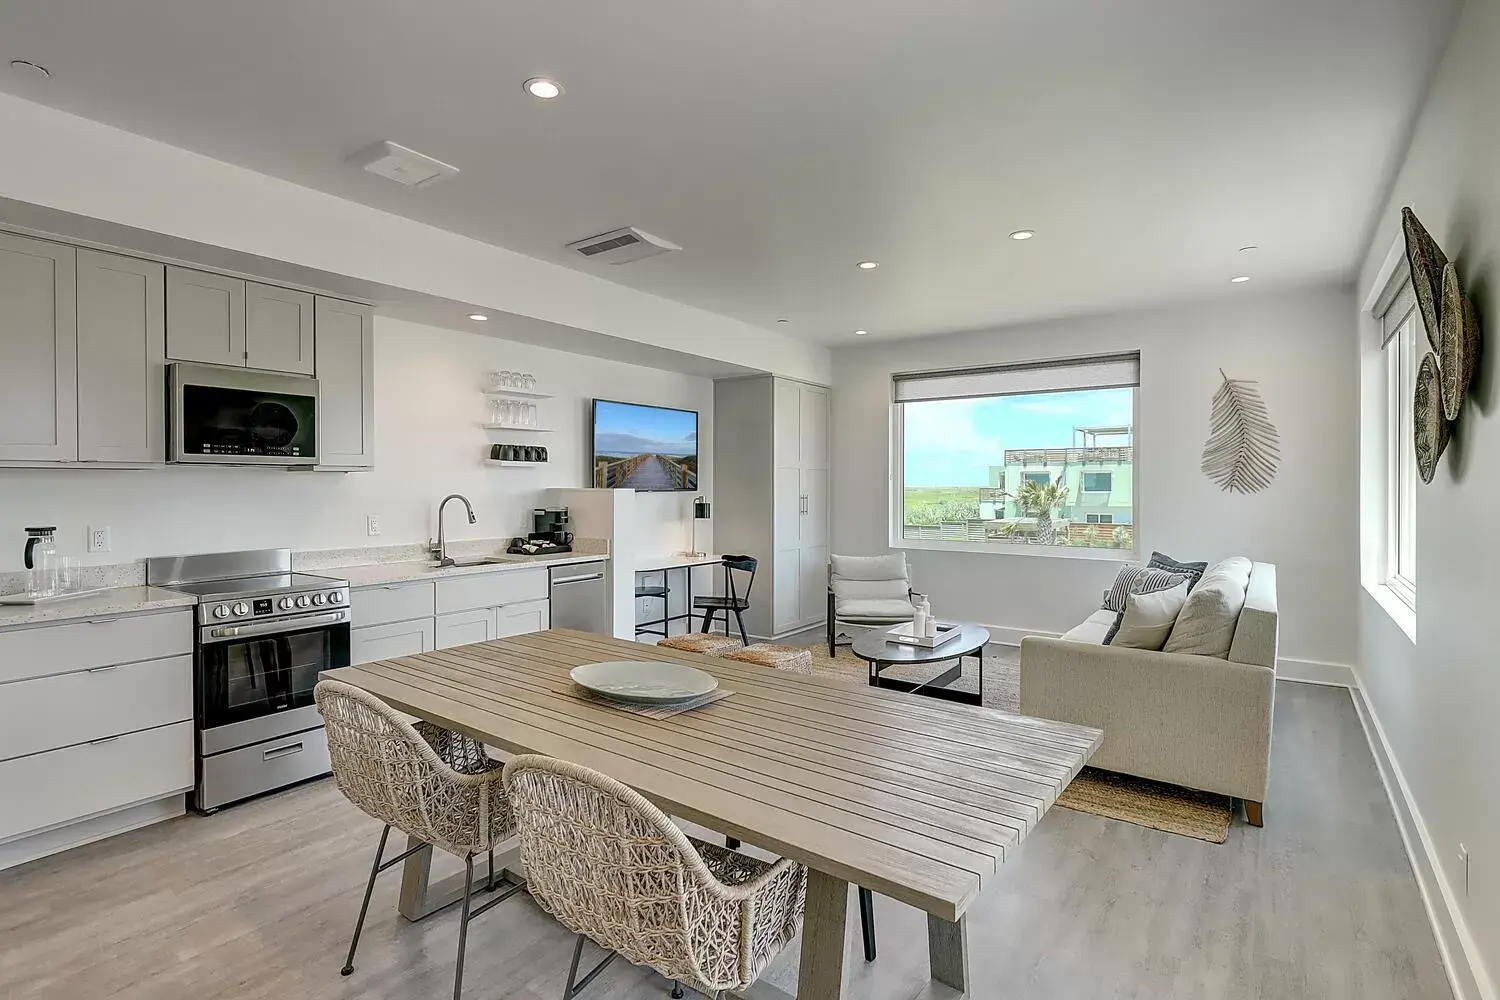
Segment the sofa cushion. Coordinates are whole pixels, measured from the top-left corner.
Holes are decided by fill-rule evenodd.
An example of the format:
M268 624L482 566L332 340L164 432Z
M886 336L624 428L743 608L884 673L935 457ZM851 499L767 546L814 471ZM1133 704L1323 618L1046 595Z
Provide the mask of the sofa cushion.
M1125 611L1127 595L1147 593L1169 589L1187 581L1187 575L1137 565L1127 565L1120 569L1114 583L1105 594L1103 608L1118 613Z
M1171 572L1184 574L1189 577L1188 584L1189 593L1196 586L1208 567L1207 561L1183 563L1176 560L1158 551L1153 551L1147 564L1148 568L1163 569Z
M845 616L844 604L848 601L884 601L895 600L908 601L909 583L905 553L896 553L888 556L830 556L830 585L835 595L839 616Z
M908 599L856 599L836 601L835 615L839 620L854 623L866 622L885 623L907 622L913 619L916 610Z
M1061 636L1064 640L1101 644L1115 622L1116 614L1105 609L1101 609L1088 616L1090 617Z
M1189 583L1185 581L1170 589L1144 594L1132 594L1127 597L1127 605L1116 631L1109 644L1119 647L1153 650L1162 650L1189 595Z
M1240 612L1244 605L1251 566L1250 559L1234 557L1216 564L1207 571L1189 596L1163 648L1165 652L1182 653L1227 658Z

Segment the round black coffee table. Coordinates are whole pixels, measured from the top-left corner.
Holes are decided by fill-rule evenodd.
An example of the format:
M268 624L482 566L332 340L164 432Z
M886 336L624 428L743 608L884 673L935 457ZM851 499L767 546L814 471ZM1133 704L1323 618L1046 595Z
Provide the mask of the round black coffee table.
M872 686L915 693L937 698L977 705L982 704L983 678L983 650L992 638L985 627L969 623L956 623L959 634L934 648L891 642L886 628L871 629L854 641L851 651L869 665L868 684ZM952 667L925 681L918 682L882 676L882 671L893 666L936 665L951 660L956 662ZM951 689L945 686L962 676L963 657L974 656L978 661L979 691L971 692Z

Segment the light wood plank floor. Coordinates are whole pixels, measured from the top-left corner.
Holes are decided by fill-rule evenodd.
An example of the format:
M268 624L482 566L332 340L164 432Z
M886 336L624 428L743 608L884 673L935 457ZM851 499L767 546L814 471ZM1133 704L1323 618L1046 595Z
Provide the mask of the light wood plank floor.
M1215 846L1059 808L1052 810L977 903L969 919L976 1000L1073 998L1445 998L1451 996L1411 870L1347 691L1284 682L1278 689L1272 782L1263 831L1236 822L1227 845ZM338 976L378 830L325 780L204 818L186 817L0 874L0 998L61 1000L271 1000L442 1000L451 994L457 915L450 910L413 926L395 915L398 869L378 884L354 977ZM573 939L522 895L479 918L471 929L465 1000L557 1000ZM858 957L858 931L850 899L850 995L867 1000L908 1000L927 982L925 919L911 908L877 897L881 958L868 966ZM585 1000L665 1000L667 984L646 970L615 963L585 994ZM786 988L795 982L796 954L779 959L769 978Z

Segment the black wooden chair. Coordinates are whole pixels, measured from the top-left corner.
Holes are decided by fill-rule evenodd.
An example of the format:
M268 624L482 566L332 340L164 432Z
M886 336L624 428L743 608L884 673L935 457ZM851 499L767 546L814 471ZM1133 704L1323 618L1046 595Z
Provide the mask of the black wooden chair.
M635 597L661 600L662 608L661 618L638 623L635 630L636 635L649 634L667 637L669 630L669 600L670 588L668 584L668 574L666 570L661 570L661 585L643 584L638 583L635 589Z
M742 615L750 606L749 596L753 585L758 563L756 559L747 555L725 555L721 563L724 573L724 594L694 598L693 609L704 611L700 632L709 633L717 616L722 612L724 619L724 635L730 635L729 616L733 614L737 623L743 645L749 645ZM744 575L743 593L741 592L736 574Z

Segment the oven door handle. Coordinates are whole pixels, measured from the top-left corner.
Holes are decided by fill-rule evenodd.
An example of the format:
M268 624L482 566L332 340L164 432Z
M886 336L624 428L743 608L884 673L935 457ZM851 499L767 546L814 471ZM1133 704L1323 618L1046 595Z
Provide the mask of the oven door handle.
M322 625L337 624L346 621L348 616L346 611L336 611L268 622L215 626L202 629L202 642L206 644L227 641L239 638L288 633Z

